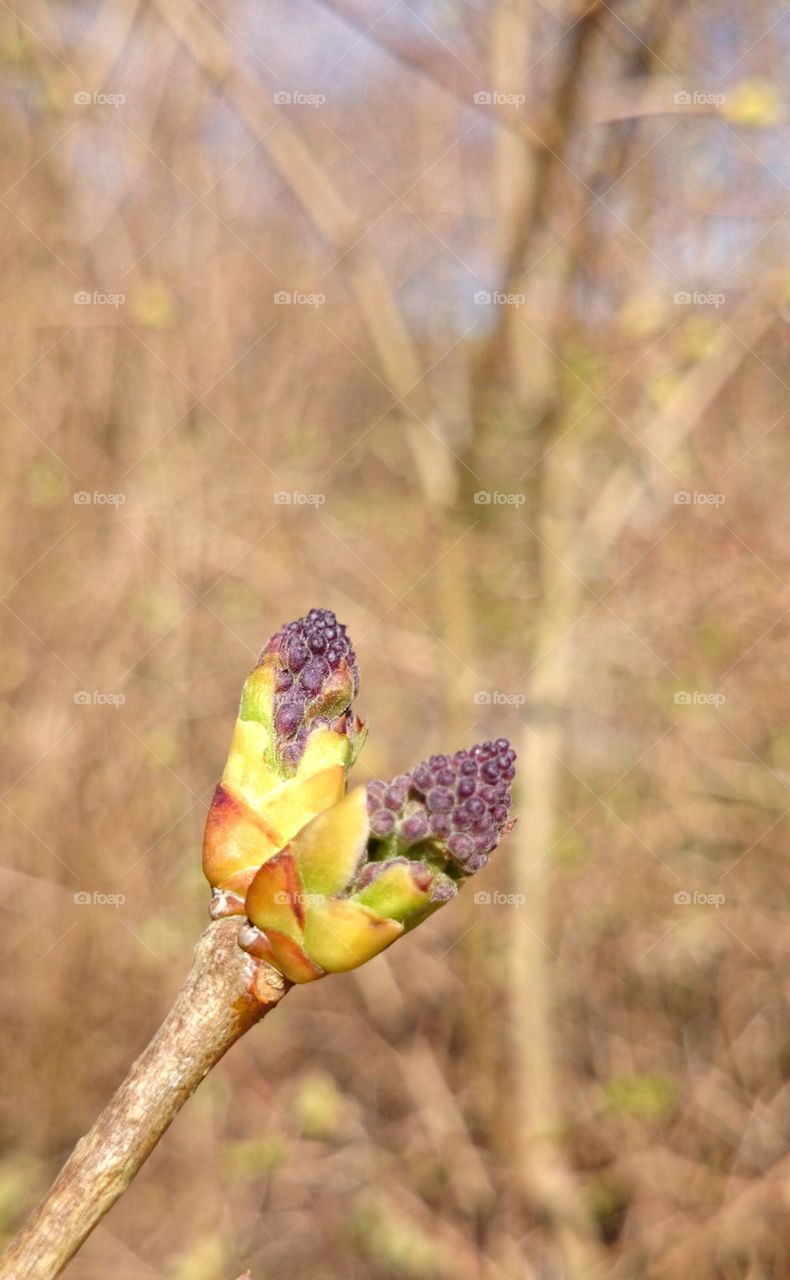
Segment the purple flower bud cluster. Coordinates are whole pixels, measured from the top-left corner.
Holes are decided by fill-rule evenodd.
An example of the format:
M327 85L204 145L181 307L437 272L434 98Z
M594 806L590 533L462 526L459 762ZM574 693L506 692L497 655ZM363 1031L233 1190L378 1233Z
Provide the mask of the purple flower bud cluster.
M487 863L489 854L496 846L508 821L511 802L510 784L514 778L516 754L506 738L480 744L452 755L435 755L408 774L401 775L389 783L377 780L368 783L368 809L372 836L381 840L390 838L399 854L424 841L429 841L452 859L462 872L471 875Z
M305 616L286 624L270 639L261 655L260 662L274 661L276 673L273 727L282 746L283 759L295 765L300 758L310 729L346 713L359 689L359 677L355 654L345 627L331 610L313 608Z

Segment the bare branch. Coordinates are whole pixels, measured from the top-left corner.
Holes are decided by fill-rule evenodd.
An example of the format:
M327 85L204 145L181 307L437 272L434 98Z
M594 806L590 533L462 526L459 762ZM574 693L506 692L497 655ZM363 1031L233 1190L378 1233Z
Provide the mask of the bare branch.
M124 1192L178 1112L230 1046L277 1004L288 988L283 978L267 965L252 960L237 946L238 917L211 923L196 947L194 965L168 1016L87 1135L81 1139L47 1195L0 1261L0 1280L50 1280L59 1275L98 1222Z
M410 40L394 29L384 27L381 22L372 25L351 0L315 0L321 7L339 17L379 48L439 89L447 93L468 108L485 115L489 121L494 114L498 123L512 132L530 146L536 143L536 132L526 121L517 106L496 102L488 104L475 101L475 95L486 88L488 78L483 74L476 78L470 69L462 62L421 43Z

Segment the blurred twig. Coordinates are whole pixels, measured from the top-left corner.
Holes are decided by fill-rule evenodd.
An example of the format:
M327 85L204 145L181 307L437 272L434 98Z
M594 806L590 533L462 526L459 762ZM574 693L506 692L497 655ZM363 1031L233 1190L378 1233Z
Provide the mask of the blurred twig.
M531 145L542 142L537 132L525 120L518 107L505 102L484 102L476 99L476 94L489 89L485 73L477 75L458 58L448 54L434 43L422 43L410 39L393 27L383 27L380 21L372 25L360 11L359 3L352 0L315 0L321 7L341 18L378 47L438 88L449 94L463 105L490 118L493 113L498 122L523 141ZM493 87L502 94L506 92L504 84L498 80L493 80Z
M546 934L549 881L546 853L552 842L557 809L558 761L564 730L558 718L526 730L521 747L521 787L529 820L522 829L512 871L513 889L524 903L510 932L510 986L514 1063L518 1093L516 1109L517 1145L523 1188L535 1199L551 1223L568 1280L589 1280L600 1271L603 1258L592 1217L559 1142L561 1123L557 1092ZM575 476L579 463L578 439L563 442L560 433L556 446L547 452L540 498L537 557L543 586L535 629L532 698L562 707L569 700L571 669L566 638L577 614L580 582L572 568ZM561 164L581 103L581 72L598 25L599 7L594 3L569 35L570 47L553 101L555 131L552 148L524 154L519 165L510 145L503 142L498 155L501 237L505 250L501 286L504 294L515 292L524 273L526 253L549 211L554 167ZM485 432L502 374L518 385L521 365L514 340L514 308L504 306L483 346L473 372L473 403L476 435ZM504 4L495 16L493 45L498 75L515 84L519 74L519 53L510 37L511 10ZM509 196L506 178L508 166L512 172Z
M556 166L563 165L571 130L582 101L582 72L591 43L597 32L602 6L595 2L576 23L567 38L570 45L558 86L553 97L553 121L551 146L535 149L522 203L515 210L505 244L504 266L501 274L500 291L506 295L517 292L526 264L526 256L537 228L545 218L553 195L552 177ZM499 307L496 321L480 351L473 376L473 401L475 423L485 421L495 400L497 384L511 352L515 307Z
M345 260L355 304L371 336L387 385L397 399L422 407L421 370L414 345L384 272L358 243L363 230L299 132L285 119L282 112L257 84L240 69L228 42L201 9L193 8L182 16L169 0L154 0L156 9L207 76L224 93L245 125L258 137L273 166L294 193L309 220L341 260Z
M517 1088L518 1145L525 1186L552 1220L568 1280L590 1280L600 1272L603 1260L593 1220L562 1149L549 963L552 952L546 935L549 915L550 864L547 854L553 842L559 806L560 768L565 732L562 717L553 717L526 727L520 749L521 790L528 819L521 825L511 871L513 889L522 904L510 932L512 1025ZM541 496L538 555L543 587L535 634L531 690L533 698L560 707L572 700L573 664L570 635L578 613L581 582L575 570L575 496L581 462L579 442L568 435L559 439L547 457Z
M643 501L659 488L667 488L672 479L671 467L684 442L776 319L775 313L761 298L747 296L731 317L730 326L718 329L700 356L679 381L666 405L647 425L642 436L650 461L650 474L643 477L635 474L632 462L626 462L612 472L583 521L581 535L588 559L592 553L600 563L631 516Z
M701 1226L686 1231L657 1258L651 1261L645 1273L648 1280L684 1280L693 1275L695 1280L716 1280L724 1274L738 1274L748 1240L750 1252L759 1246L762 1267L749 1274L771 1276L786 1275L790 1257L781 1224L786 1222L790 1197L790 1156L785 1156L767 1172L722 1206L719 1212ZM625 1270L616 1274L627 1275Z
M155 0L156 7L203 71L222 90L247 128L258 135L271 163L299 201L307 218L336 255L335 267L343 266L359 317L374 346L382 379L396 401L392 407L404 409L408 427L406 435L427 500L443 511L451 507L465 478L445 443L425 382L427 371L421 364L418 346L410 332L397 297L379 261L361 243L366 227L355 217L302 136L258 84L240 70L232 50L219 29L202 12L193 8L180 21L170 0ZM445 548L437 560L443 627L464 662L465 703L472 694L474 679L468 659L472 651L472 609L468 596L465 574L457 572L447 556L467 531L450 522Z
M203 12L193 8L180 20L170 0L154 0L154 5L204 73L222 91L248 129L258 137L272 165L293 192L307 218L335 255L334 267L341 267L346 272L355 308L375 351L381 379L394 398L393 408L403 407L411 428L412 416L429 430L418 433L410 428L407 437L428 497L452 503L456 489L452 465L439 432L430 424L434 414L425 385L426 372L396 295L380 263L361 243L367 228L350 209L306 141L264 90L239 68L232 49L219 29Z

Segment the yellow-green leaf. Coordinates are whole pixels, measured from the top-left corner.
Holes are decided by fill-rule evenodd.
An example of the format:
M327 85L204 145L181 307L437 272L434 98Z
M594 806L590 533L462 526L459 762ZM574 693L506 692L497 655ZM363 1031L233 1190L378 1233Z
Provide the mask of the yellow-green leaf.
M263 760L270 746L270 731L258 721L237 719L227 761L222 780L231 788L243 793L247 799L259 799L281 783L281 779Z
M395 862L386 867L370 884L350 899L361 903L382 916L403 922L410 916L427 908L430 904L430 889L420 889L416 882L412 868L402 863Z
M283 849L260 867L249 886L246 899L246 909L248 917L259 929L266 931L273 929L296 941L301 941L305 912L305 894L301 879L290 849Z
M344 733L339 733L325 726L313 729L310 733L295 776L301 777L333 765L349 766L350 746L348 736Z
M295 983L303 984L325 976L325 970L308 958L302 945L285 935L274 930L270 930L266 937L271 950L274 964L285 977Z
M281 847L300 831L306 824L341 799L345 788L345 774L341 765L333 765L309 776L290 781L263 797L260 811L267 825L280 834Z
M365 851L369 832L366 787L360 786L331 807L324 810L299 832L294 841L294 851L306 889L311 894L330 895L340 892L349 884Z
M400 923L382 918L362 905L344 900L327 899L322 905L310 905L305 925L305 951L312 961L328 972L344 972L353 969L379 953L399 937L405 931Z

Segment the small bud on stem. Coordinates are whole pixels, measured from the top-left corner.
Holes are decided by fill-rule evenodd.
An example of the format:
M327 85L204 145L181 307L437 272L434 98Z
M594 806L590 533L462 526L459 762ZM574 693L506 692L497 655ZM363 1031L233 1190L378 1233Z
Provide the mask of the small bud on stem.
M249 885L244 906L250 923L240 935L240 944L252 954L267 960L293 982L300 983L356 967L380 952L454 896L465 879L485 865L492 850L509 829L510 785L515 773L515 754L505 738L447 756L436 756L388 783L377 780L357 789L312 819L286 846L261 866Z
M344 795L346 774L364 741L365 728L350 708L359 686L356 658L343 626L331 611L314 609L304 617L287 624L271 637L243 688L240 709L226 766L207 818L203 856L204 871L214 891L211 915L244 914L244 895L258 868L287 844L305 823Z

